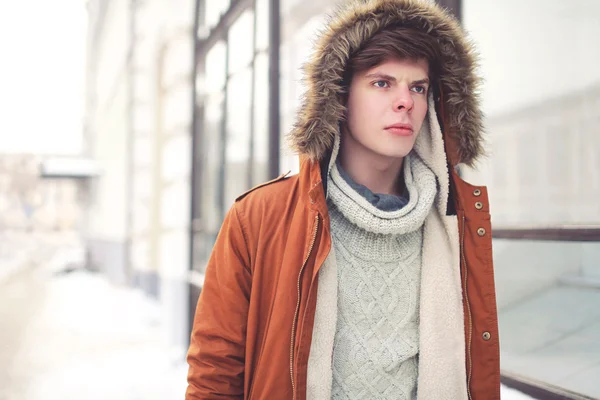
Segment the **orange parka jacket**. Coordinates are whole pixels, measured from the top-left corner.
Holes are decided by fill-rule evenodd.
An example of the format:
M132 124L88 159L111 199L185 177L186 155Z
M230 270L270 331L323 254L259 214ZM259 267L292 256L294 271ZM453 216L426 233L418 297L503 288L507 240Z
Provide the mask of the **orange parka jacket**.
M499 400L500 395L499 339L492 259L492 241L487 189L482 186L473 186L462 180L456 170L458 164L471 165L482 153L482 116L478 106L474 54L458 23L448 13L429 3L409 0L376 0L359 2L340 12L322 35L313 58L306 68L308 91L290 138L301 159L300 173L290 177L283 175L239 196L225 218L206 269L205 280L196 311L188 354L189 372L186 399L305 399L307 394L307 371L317 301L318 273L332 246L326 195L326 169L344 111L339 88L349 56L376 32L396 25L423 30L437 38L442 54L442 70L434 100L436 122L442 156L435 161L441 166L440 191L445 194L438 205L445 221L450 221L457 234L449 236L450 246L458 249L448 261L456 280L460 318L460 339L457 344L435 349L434 358L458 348L462 355L465 392L470 400ZM427 393L419 388L419 399L453 399L435 392L435 385L443 386L445 375L441 372L430 381L433 389ZM443 298L434 301L433 312L444 316L453 301ZM437 147L435 139L429 146Z

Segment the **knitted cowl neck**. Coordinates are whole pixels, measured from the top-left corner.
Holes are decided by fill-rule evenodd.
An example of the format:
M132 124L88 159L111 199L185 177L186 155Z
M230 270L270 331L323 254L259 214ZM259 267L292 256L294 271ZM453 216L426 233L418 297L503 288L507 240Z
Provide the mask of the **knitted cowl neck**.
M417 230L422 226L433 204L437 191L437 185L436 178L433 172L421 159L416 153L412 152L405 157L403 171L408 199L407 204L396 210L390 211L379 208L365 197L365 193L361 194L354 188L359 185L351 181L349 182L342 175L345 172L339 170L336 162L332 160L328 177L328 187L327 194L328 200L346 219L359 228L370 233L386 235L400 235ZM339 147L339 143L336 143L336 151Z

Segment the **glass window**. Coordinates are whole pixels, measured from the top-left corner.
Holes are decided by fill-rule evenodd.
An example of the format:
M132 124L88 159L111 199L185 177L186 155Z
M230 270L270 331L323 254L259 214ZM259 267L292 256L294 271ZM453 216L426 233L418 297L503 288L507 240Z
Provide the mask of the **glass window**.
M163 229L167 229L184 230L189 219L189 210L185 207L181 207L181 199L188 198L189 190L187 182L180 180L165 187L161 196L160 222Z
M161 234L160 241L158 246L159 250L159 265L168 268L174 265L185 265L188 256L187 239L187 232L184 230L172 230Z
M598 45L600 2L584 0L565 2L537 0L488 2L463 0L464 24L481 54L480 72L484 79L482 99L491 156L479 165L478 171L465 170L465 178L473 183L480 180L489 186L491 212L494 225L494 258L500 330L501 367L503 371L563 388L595 398L600 396L600 382L592 377L600 376L600 264L600 159L596 155L600 145L600 49ZM583 239L591 231L596 233Z
M287 113L293 111L291 98L292 94L291 90L292 78L294 74L294 70L300 66L293 62L292 54L292 46L290 42L281 43L280 50L280 111L282 115Z
M226 210L230 207L237 196L248 189L250 150L250 124L252 72L251 68L247 68L230 78L227 88L227 108L226 147L225 205Z
M269 16L270 18L269 0L255 0L256 26L255 25L256 33L256 47L255 47L257 51L266 50L269 45L269 39L270 27Z
M204 273L206 264L208 260L209 255L205 249L205 241L203 233L198 233L194 232L193 237L192 250L192 256L193 260L192 269L198 272Z
M201 243L194 246L198 251L195 256L201 256L199 260L207 260L214 244L224 215L222 200L223 183L222 178L222 142L221 137L223 118L223 93L219 92L206 98L202 139L202 150L203 158L201 188L197 201L201 201L200 237Z
M463 8L464 24L474 39L481 56L481 73L484 79L482 90L482 102L487 119L487 131L491 140L491 156L477 171L465 175L471 181L481 180L490 186L491 203L505 215L517 214L523 225L548 225L599 222L598 209L593 207L600 195L600 160L589 149L598 147L599 127L593 120L599 119L600 89L600 49L597 38L600 33L600 26L593 17L600 9L600 3L583 0L575 0L571 3L531 1L520 9L516 0L490 3L464 0ZM509 168L509 164L516 165L520 178L518 187L507 194L513 201L496 201L495 195L505 191L501 182L496 183L492 170ZM572 220L566 220L549 208L558 207L574 210ZM552 202L547 202L557 191L562 194ZM510 206L515 203L520 204L519 210ZM511 29L505 32L506 23L510 23ZM529 15L536 15L533 25Z
M230 29L228 37L229 51L229 59L228 66L230 75L234 74L250 65L253 55L253 38L254 18L252 10L245 10L242 14L233 24Z
M318 29L323 26L326 16L319 14L308 19L294 34L287 42L282 44L280 48L281 55L280 64L281 71L280 78L281 114L280 118L281 122L281 135L280 140L283 149L287 149L284 145L286 142L286 135L292 127L298 110L301 105L301 100L306 88L303 82L304 75L303 74L302 65L310 58L313 46L313 42L316 36ZM286 172L290 170L294 173L298 172L299 168L299 163L298 156L287 150L280 154L280 171Z
M194 268L202 272L211 252L224 216L223 199L223 176L224 172L223 147L224 90L227 78L226 61L226 45L224 41L219 41L207 52L203 68L204 74L200 73L196 80L198 91L199 116L197 150L198 158L194 161L197 166L197 176L195 180L196 203L193 224L194 236L193 251L193 262Z
M179 179L186 176L189 170L191 152L190 150L190 140L189 136L180 135L169 138L170 139L163 143L161 167L161 175L164 181L171 181Z
M269 75L268 55L264 53L261 53L256 56L254 65L255 69L254 110L254 139L252 176L252 184L256 185L268 180L268 161L269 139Z
M282 0L280 1L281 5L280 6L281 10L280 10L282 15L286 15L291 11L293 11L293 8L301 3L301 0ZM307 3L315 3L315 1L313 0L309 2Z
M294 95L295 91L296 83L294 79L300 66L300 62L295 62L293 55L293 42L282 43L280 50L280 124L280 130L281 134L280 138L281 148L286 149L280 153L280 171L286 172L290 170L296 172L299 170L298 157L292 153L286 145L286 134L291 131L296 118L297 109L294 109L295 101Z
M222 15L226 12L230 5L230 0L205 0L205 25L210 29L217 25Z
M213 93L222 90L225 84L227 71L226 68L226 46L225 42L221 41L216 44L207 52L205 60L205 77L203 85L206 93Z
M162 116L165 129L165 134L169 135L174 134L180 134L182 128L187 131L187 127L190 120L189 105L191 93L191 87L180 85L169 90L163 97L163 112Z

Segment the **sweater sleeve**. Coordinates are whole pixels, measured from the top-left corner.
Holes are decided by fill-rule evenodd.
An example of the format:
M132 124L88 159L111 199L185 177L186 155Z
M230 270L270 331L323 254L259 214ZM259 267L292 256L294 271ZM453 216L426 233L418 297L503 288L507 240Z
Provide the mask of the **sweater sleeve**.
M244 395L244 373L247 321L251 284L250 259L242 223L235 203L227 215L219 233L206 269L205 280L196 309L187 358L189 366L186 400L213 399L242 399Z

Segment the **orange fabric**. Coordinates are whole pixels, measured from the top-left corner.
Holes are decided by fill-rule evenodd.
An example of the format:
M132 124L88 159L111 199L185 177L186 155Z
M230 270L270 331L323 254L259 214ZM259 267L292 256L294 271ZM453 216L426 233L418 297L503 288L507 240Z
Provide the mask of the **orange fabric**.
M463 302L465 310L465 333L467 348L467 373L470 383L469 388L473 399L481 399L500 400L500 360L498 325L492 253L492 233L487 188L482 186L473 186L462 180L453 170L451 176L455 192L459 229L459 235L462 239L461 252L464 256L461 262L461 273L463 285ZM486 332L490 334L489 340L483 339ZM480 209L476 208L476 203L481 203ZM482 235L478 234L478 229L483 229Z
M187 400L210 399L305 399L307 367L316 306L317 274L331 247L329 219L319 165L304 161L299 175L285 179L280 177L271 184L240 196L225 219L207 267L204 286L198 302L188 355L189 366ZM462 242L463 263L463 295L466 310L465 317L465 335L467 339L467 369L472 400L500 399L499 345L491 248L491 232L486 190L482 187L474 187L464 182L452 171L451 177ZM482 226L488 234L481 236L476 231ZM490 332L490 340L483 340L483 332ZM483 206L479 211L474 204L479 201ZM476 188L482 192L478 197L474 195Z

